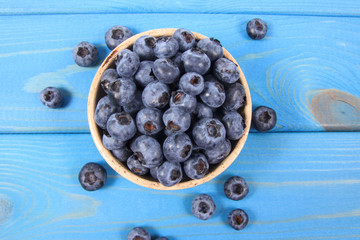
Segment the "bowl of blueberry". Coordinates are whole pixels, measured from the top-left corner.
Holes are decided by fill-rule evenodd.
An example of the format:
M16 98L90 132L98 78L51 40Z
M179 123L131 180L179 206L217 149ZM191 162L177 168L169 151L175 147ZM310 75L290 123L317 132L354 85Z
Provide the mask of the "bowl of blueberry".
M117 26L110 30L106 37L106 43L112 51L101 64L93 80L88 97L88 118L90 130L96 146L102 156L111 167L123 177L139 185L153 189L172 190L190 188L206 182L219 175L234 162L244 145L250 129L252 107L249 89L244 75L236 61L227 50L222 47L220 41L183 28L179 29L170 28L151 30L133 36L126 28ZM120 38L121 44L115 44Z

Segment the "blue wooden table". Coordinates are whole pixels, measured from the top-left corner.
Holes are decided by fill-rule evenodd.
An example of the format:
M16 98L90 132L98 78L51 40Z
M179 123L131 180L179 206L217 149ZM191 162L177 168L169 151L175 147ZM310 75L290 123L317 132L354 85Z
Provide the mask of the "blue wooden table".
M172 239L360 239L360 133L360 93L360 1L304 1L186 1L72 1L36 1L23 0L0 2L0 70L1 76L0 101L0 240L37 239L125 239L131 227L144 226L154 236L166 236ZM150 29L183 27L221 40L223 46L235 57L247 78L254 107L264 104L276 110L279 122L271 132L261 133L252 130L243 150L231 167L210 182L187 190L171 191L157 191L138 186L121 177L107 165L98 152L89 133L87 118L87 97L91 83L98 66L82 68L74 64L71 53L73 47L82 40L96 44L103 60L109 52L104 41L104 34L112 25L125 25L136 34ZM109 178L105 187L95 192L85 192L78 183L77 176L81 166L90 161L101 163L108 172ZM206 222L192 216L190 206L192 198L200 193L207 193L214 197L217 207L215 215ZM227 199L223 193L224 180L233 175L243 176L249 184L250 192L246 198L237 202ZM65 92L66 104L62 109L48 109L39 102L39 91L48 86L59 87ZM265 39L258 41L250 40L245 31L247 21L258 16L268 23L269 30ZM233 208L243 208L249 215L249 224L243 231L235 231L227 223L227 215Z

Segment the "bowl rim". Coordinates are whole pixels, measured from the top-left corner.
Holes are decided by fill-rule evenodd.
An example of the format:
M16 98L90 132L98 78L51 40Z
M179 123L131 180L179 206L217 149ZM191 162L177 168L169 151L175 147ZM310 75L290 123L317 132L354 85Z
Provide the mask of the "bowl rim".
M123 177L132 182L141 186L158 190L176 190L185 189L197 186L211 180L222 173L224 171L233 163L240 153L245 143L249 133L251 122L252 105L250 91L245 77L238 63L228 51L223 46L223 57L227 58L235 63L240 73L240 77L239 82L243 85L246 96L246 102L242 114L245 120L246 125L244 131L243 136L239 139L231 153L210 172L206 174L203 178L195 180L182 181L175 185L170 187L167 187L154 180L146 179L133 173L127 168L126 164L122 163L113 156L110 150L105 148L102 143L102 135L100 130L96 123L94 118L98 95L100 87L100 82L102 74L112 65L118 53L122 50L132 46L136 39L144 35L149 35L154 37L171 36L179 28L163 28L150 30L134 35L123 42L114 49L110 53L101 64L96 73L93 79L88 96L87 111L88 121L91 135L96 147L104 159L110 166L113 169ZM191 31L197 40L203 39L208 37L196 32Z

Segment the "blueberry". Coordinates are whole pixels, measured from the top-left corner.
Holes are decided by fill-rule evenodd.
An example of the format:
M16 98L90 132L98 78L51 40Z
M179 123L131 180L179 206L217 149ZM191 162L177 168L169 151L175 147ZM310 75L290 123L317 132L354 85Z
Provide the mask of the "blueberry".
M111 93L110 92L110 87L113 82L117 79L119 78L119 77L116 70L111 68L108 68L103 74L101 78L100 84L102 88L105 92L107 94Z
M128 104L134 100L136 91L136 85L132 80L128 78L123 78L121 77L110 83L109 94L115 100L118 105L123 106Z
M204 149L212 149L216 147L224 141L226 135L226 131L224 126L218 119L210 118L203 118L196 122L192 130L193 139L196 144L200 147Z
M141 60L151 60L155 59L155 55L154 51L156 43L156 39L153 37L148 35L144 35L140 37L134 42L133 49L133 51L139 56Z
M150 174L154 179L158 181L157 172L159 166L152 168L150 168Z
M204 177L208 171L209 169L209 164L206 157L201 153L194 152L189 159L184 162L184 171L187 176L192 179L200 179Z
M140 62L139 56L135 53L128 49L123 49L123 50L119 52L115 59L116 69L119 76L129 78L133 76L139 68Z
M213 149L205 150L204 153L207 157L210 164L217 164L224 160L230 153L231 151L231 142L227 139L224 140L224 141L215 148Z
M179 81L179 87L186 93L193 96L198 95L203 91L204 87L204 78L200 74L193 72L189 72L182 75Z
M134 99L129 103L123 106L124 111L128 113L133 116L137 114L137 112L144 108L145 106L143 105L142 98L142 92L140 91L136 91Z
M113 150L118 149L125 147L126 143L126 141L123 141L113 138L105 129L103 134L102 141L102 142L105 148L109 150Z
M187 112L191 113L195 111L197 103L196 97L195 97L191 95L187 94L181 90L177 90L172 92L170 100L170 107L175 107L175 106L179 107L183 107Z
M54 87L47 87L41 91L40 94L40 99L42 103L46 106L50 108L57 108L61 107L63 98L60 90Z
M115 149L111 151L115 158L117 159L121 162L126 162L131 155L133 154L131 150L126 146L123 147L118 149Z
M267 27L266 23L262 20L257 18L250 20L247 25L246 30L249 37L255 40L259 40L264 38L267 32Z
M98 51L94 44L84 41L78 44L73 48L72 52L73 58L76 64L82 67L88 67L96 64L98 60Z
M192 143L190 138L187 134L183 133L175 133L167 137L163 143L163 153L166 159L171 162L178 162L178 163L186 161L190 156L192 152Z
M202 220L207 220L212 217L215 212L216 208L216 206L211 196L206 194L201 194L197 196L192 200L192 214L196 217Z
M236 140L240 139L244 132L245 124L243 117L237 112L233 111L228 113L223 116L222 121L225 127L226 131L226 135L228 139L232 140Z
M221 45L219 40L212 38L203 38L205 39L201 39L197 44L197 47L203 51L208 56L211 61L214 61L222 57L223 57L223 50L222 45Z
M136 123L138 131L143 134L148 135L154 135L160 132L164 127L164 125L162 121L162 115L163 115L161 110L154 108L143 108L137 113L136 118Z
M167 161L165 161L158 167L157 174L158 179L161 184L167 187L170 187L178 183L182 180L183 176L183 175L180 163L174 163Z
M107 46L111 51L121 43L132 36L133 35L130 29L120 25L118 25L111 27L105 34L105 41Z
M106 125L109 118L112 114L117 112L120 110L121 110L117 105L113 103L107 95L103 97L98 101L95 111L95 121L100 128L105 129L106 129Z
M168 136L169 135L176 132L184 132L188 130L190 126L191 122L191 118L190 113L186 111L183 107L171 107L164 112L163 117L163 121L165 125L165 132Z
M147 168L152 168L158 166L162 163L163 159L162 149L160 144L157 140L152 137L144 135L142 135L138 137L131 143L130 148L134 153L135 154L142 165Z
M141 159L140 161L139 155L135 154L132 154L127 160L127 165L130 171L137 175L141 176L146 174L149 172L149 168L146 167L141 164Z
M172 36L172 37L178 41L179 47L179 51L183 52L194 47L196 44L196 40L194 34L190 31L186 29L182 28L178 29L177 29Z
M159 238L155 238L155 240L168 240L168 238L166 237L157 237Z
M174 64L172 60L168 58L160 58L154 61L153 71L155 76L160 82L168 84L175 83L173 82L177 81L180 75L180 71L176 64Z
M125 112L121 112L119 113L115 113L110 116L107 122L107 130L112 137L114 138L122 141L126 141L130 139L135 135L137 130L136 129L135 123L131 115Z
M185 71L181 61L182 52L177 52L175 56L171 58L171 59L175 65L177 65L179 69L181 74Z
M269 131L270 130L275 127L277 119L277 116L275 111L271 108L265 106L261 106L257 108L256 108L253 113L252 116L252 120L254 124L255 129L261 132Z
M223 107L225 111L237 111L239 108L244 106L246 101L246 96L244 88L240 83L236 83L229 85L227 89L225 91L226 99L223 105L221 106Z
M170 97L170 90L168 86L167 85L156 80L157 81L150 82L144 89L142 95L142 99L144 106L149 107L153 107L161 109L168 105Z
M182 64L184 67L185 72L196 72L202 75L206 73L210 69L211 63L211 62L208 56L201 50L197 48L193 48L186 51L182 54L181 59Z
M225 83L230 83L228 84L234 83L239 80L240 76L240 72L236 64L226 58L220 58L214 63L213 70L213 74L221 81Z
M206 105L201 102L198 102L196 106L196 108L194 112L197 115L198 119L205 118L213 118L213 109Z
M148 231L141 227L135 227L128 233L127 240L151 240L151 237Z
M164 37L160 37L156 39L156 42L154 50L155 56L158 58L169 58L173 57L177 53L179 49L179 46L178 41L171 37L165 36Z
M146 87L148 83L155 81L156 79L153 70L154 61L141 61L138 70L135 75L134 77L135 81L138 85L142 87Z
M204 103L210 107L215 108L217 108L221 106L225 101L226 97L224 87L220 82L216 81L205 81L204 85L204 89L203 92L199 95L201 99Z
M234 176L227 179L224 185L224 192L227 198L237 201L243 199L248 193L249 189L247 184L245 180L241 177L237 176Z
M248 216L246 212L244 210L240 209L235 209L231 211L228 216L228 222L230 226L236 230L241 230L246 227L246 226L248 223Z
M93 162L88 162L90 163L85 164L81 169L78 176L78 179L81 185L85 190L90 191L94 191L99 189L105 185L107 177L107 173L105 169L105 168L98 164Z

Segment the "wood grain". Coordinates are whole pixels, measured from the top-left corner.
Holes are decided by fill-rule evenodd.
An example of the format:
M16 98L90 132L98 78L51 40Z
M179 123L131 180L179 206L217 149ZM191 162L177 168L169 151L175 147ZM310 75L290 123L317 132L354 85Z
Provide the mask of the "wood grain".
M147 227L152 235L167 236L171 239L259 239L357 239L360 235L360 210L358 202L360 195L360 139L358 133L251 133L240 156L224 173L211 181L195 188L184 190L170 191L151 190L134 184L118 175L106 165L94 145L90 134L30 134L0 135L0 239L8 240L35 239L124 239L131 228L137 226ZM77 175L80 168L90 160L104 165L109 175L108 182L104 188L95 192L87 192L81 188L77 180ZM199 193L207 193L214 197L217 207L215 215L207 221L202 221L192 216L190 210L191 199ZM227 199L223 193L223 185L226 179L234 175L240 175L246 179L250 188L249 196L238 202ZM250 222L247 228L237 233L226 224L226 216L233 208L243 208L249 214Z
M220 39L224 47L234 56L244 73L249 85L254 107L267 104L278 112L278 123L274 131L324 131L322 124L315 115L312 98L316 93L333 89L352 96L354 104L350 106L345 104L332 104L334 113L344 112L344 117L338 117L325 128L333 130L357 130L348 119L356 119L359 113L358 100L360 96L359 80L360 72L359 63L354 59L359 59L359 45L360 19L348 17L312 17L264 15L260 16L270 25L267 37L260 41L250 40L245 31L247 21L257 15L227 14L79 14L69 15L0 16L0 69L3 86L0 90L0 133L43 132L89 132L86 114L87 98L91 83L99 65L89 68L82 68L75 65L71 55L72 47L84 39L97 45L103 60L109 52L104 43L104 34L109 27L118 24L126 25L135 33L157 28L184 27L207 36ZM67 101L65 108L55 110L46 108L40 103L38 95L40 90L50 85L61 88L66 91Z

